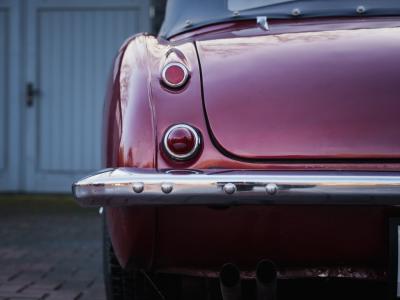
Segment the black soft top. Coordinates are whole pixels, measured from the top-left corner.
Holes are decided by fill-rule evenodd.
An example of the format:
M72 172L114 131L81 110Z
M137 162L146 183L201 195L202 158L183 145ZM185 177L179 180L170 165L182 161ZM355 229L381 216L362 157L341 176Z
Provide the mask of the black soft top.
M168 39L175 35L200 27L208 25L236 20L243 20L254 19L258 16L265 16L270 19L283 19L296 18L350 16L400 16L400 0L306 0L284 1L273 4L251 9L234 11L228 9L228 0L168 0L166 10L165 18L161 29L159 35L164 38Z

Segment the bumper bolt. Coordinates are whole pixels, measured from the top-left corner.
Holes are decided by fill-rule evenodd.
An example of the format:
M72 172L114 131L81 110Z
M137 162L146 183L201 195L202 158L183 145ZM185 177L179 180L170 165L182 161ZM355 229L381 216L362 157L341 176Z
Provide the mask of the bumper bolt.
M161 189L163 193L167 194L171 193L173 189L173 185L169 183L164 183L161 185Z
M133 190L135 193L139 193L143 192L144 188L144 184L141 182L137 182L133 184Z
M231 183L228 183L223 186L223 190L224 190L226 194L232 194L236 192L236 188L235 184Z
M278 186L277 185L273 183L270 183L266 185L266 191L269 195L273 195L276 194L278 190Z

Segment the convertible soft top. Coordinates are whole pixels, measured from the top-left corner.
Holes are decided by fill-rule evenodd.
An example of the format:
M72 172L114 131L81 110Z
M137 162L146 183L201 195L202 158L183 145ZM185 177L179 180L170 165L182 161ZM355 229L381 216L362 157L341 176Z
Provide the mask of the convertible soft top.
M254 1L242 0L243 5L240 4L241 0L168 0L165 17L159 36L168 39L175 35L200 27L211 24L227 22L234 20L246 20L255 18L258 16L265 16L271 19L282 19L295 18L351 16L393 16L400 15L400 0L303 0L294 1L260 0ZM232 10L236 7L249 7L249 9L237 10ZM250 3L257 3L255 6ZM251 4L247 6L246 2Z

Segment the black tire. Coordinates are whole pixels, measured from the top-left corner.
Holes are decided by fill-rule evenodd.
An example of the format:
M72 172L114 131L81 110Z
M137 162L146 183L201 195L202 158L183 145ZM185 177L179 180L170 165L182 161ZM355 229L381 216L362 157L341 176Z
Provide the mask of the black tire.
M108 231L104 214L103 215L103 265L104 277L106 292L106 300L146 300L150 298L145 295L144 286L145 284L144 279L140 272L132 270L127 270L121 267L115 254Z
M103 215L103 267L106 292L106 300L159 300L163 299L170 300L178 300L182 299L181 295L182 291L182 284L181 277L167 274L160 274L156 275L149 273L146 274L139 270L129 270L121 267L118 261L113 248L109 234L105 216Z

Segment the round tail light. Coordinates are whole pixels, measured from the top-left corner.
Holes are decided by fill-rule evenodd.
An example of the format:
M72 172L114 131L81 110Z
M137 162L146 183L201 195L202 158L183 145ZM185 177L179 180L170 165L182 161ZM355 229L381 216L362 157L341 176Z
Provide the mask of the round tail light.
M166 65L165 65L162 71L162 79L163 83L169 87L174 88L178 88L184 86L188 80L189 74L187 67L184 64L180 63L170 63Z
M164 146L165 150L172 159L179 160L186 160L192 158L198 151L200 147L200 137L197 131L192 127L188 125L184 124L179 124L171 127L167 130L164 136Z

